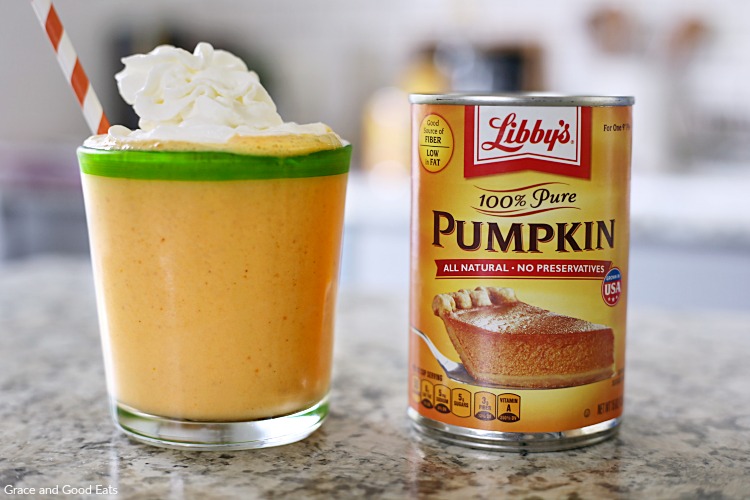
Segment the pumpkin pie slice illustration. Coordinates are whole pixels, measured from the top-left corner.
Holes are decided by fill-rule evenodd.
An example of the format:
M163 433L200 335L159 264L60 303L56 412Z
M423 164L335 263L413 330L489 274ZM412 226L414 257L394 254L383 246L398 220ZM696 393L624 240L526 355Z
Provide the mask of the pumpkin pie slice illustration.
M512 388L556 388L583 385L610 378L613 374L614 358L614 335L610 327L563 315L518 300L512 288L478 287L474 290L467 290L435 295L432 306L434 314L442 319L447 332L467 371L477 382Z

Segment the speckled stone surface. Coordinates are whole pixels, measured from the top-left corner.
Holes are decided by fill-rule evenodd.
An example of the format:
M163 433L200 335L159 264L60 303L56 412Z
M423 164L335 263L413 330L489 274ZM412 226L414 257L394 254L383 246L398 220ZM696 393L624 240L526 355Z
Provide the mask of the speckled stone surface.
M630 311L625 417L620 436L604 443L572 451L538 454L492 453L445 445L413 434L406 417L406 305L403 299L352 294L341 297L331 415L321 430L303 442L277 448L236 452L181 452L134 443L114 429L108 414L91 276L87 261L45 257L0 268L0 498L15 488L58 488L59 497L67 487L117 491L115 498L595 498L750 498L750 316L694 311L688 315L657 311Z

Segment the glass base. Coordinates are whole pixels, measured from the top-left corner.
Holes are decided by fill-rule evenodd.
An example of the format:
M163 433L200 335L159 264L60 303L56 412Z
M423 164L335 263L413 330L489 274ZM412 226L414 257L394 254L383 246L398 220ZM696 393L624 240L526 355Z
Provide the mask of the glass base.
M329 411L328 397L309 408L293 414L262 420L239 422L203 422L172 419L143 413L120 403L113 403L112 412L116 425L124 432L135 440L155 446L176 449L207 450L234 450L264 448L288 444L302 440L311 434L321 426Z
M520 433L493 431L486 431L460 427L440 422L424 417L412 408L408 408L408 414L412 421L413 427L422 434L446 443L487 450L526 452L546 452L567 450L592 445L613 437L618 431L622 418L616 418L579 429L557 432L531 433Z

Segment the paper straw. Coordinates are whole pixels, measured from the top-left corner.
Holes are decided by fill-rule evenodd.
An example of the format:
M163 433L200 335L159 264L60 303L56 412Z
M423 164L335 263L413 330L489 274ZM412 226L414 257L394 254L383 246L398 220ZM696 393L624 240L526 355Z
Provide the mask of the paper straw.
M88 126L94 134L102 134L107 132L110 126L102 107L79 60L76 52L69 38L62 25L51 0L31 0L32 6L54 49L60 66L67 80L71 86L77 98Z

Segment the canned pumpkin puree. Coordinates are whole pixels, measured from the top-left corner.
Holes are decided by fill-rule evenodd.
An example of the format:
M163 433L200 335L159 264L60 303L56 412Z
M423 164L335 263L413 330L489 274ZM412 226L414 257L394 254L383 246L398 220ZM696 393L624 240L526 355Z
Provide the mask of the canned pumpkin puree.
M418 431L446 441L478 448L538 451L560 450L596 443L614 435L620 423L623 407L628 259L632 97L571 97L531 95L412 95L412 198L409 413Z

